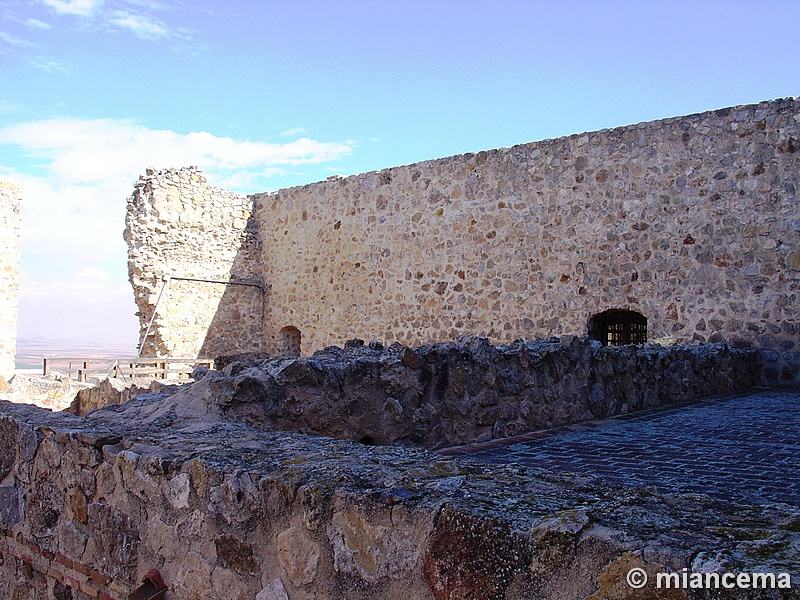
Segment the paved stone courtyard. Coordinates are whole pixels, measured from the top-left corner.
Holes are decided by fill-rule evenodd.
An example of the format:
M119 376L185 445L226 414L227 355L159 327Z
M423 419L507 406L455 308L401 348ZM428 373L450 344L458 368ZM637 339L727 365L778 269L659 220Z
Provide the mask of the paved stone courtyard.
M706 400L691 405L592 422L442 451L447 454L460 454L491 463L518 463L534 467L599 476L611 482L669 492L705 493L721 499L760 504L782 502L800 506L800 391L768 390L744 395Z

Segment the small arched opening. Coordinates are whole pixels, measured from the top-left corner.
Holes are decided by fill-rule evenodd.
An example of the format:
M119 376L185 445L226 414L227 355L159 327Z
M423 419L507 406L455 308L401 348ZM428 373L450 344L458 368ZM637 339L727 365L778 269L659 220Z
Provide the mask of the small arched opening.
M597 314L591 318L589 324L589 336L607 346L616 346L632 344L642 344L647 342L647 318L640 313L631 310L613 309Z
M286 326L280 330L278 342L278 352L279 356L296 357L300 357L301 339L301 333L299 329L293 326Z

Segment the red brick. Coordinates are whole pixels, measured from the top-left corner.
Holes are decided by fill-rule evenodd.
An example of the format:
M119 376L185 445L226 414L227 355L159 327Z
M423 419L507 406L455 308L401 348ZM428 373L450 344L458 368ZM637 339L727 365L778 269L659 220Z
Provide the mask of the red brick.
M42 549L41 552L42 556L47 559L47 560L52 561L55 557L54 553L49 551L45 549Z
M73 569L73 562L71 559L60 553L57 553L55 557L55 561L60 564L68 568Z
M73 569L89 578L92 570L87 566L77 561L73 561Z
M34 559L30 556L24 554L20 556L20 560L24 563L31 564L33 560Z
M32 552L36 553L40 553L40 548L36 543L31 541L26 541L26 545Z
M102 591L100 591L99 596L99 600L114 600L114 598L113 598L104 592Z
M108 576L91 569L88 575L92 581L100 585L105 586L109 584L112 579Z
M47 572L47 576L48 576L59 581L59 582L63 582L64 577L62 573L56 569L52 568L48 568Z

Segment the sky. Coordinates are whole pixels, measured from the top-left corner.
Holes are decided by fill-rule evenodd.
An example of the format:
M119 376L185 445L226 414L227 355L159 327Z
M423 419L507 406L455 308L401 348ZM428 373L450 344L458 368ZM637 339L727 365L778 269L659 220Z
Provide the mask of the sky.
M122 239L126 200L144 169L199 165L212 185L250 194L430 159L800 94L800 51L797 46L800 0L705 1L367 0L217 2L158 0L0 0L0 176L24 190L18 338L44 337L136 346L139 322L127 274L127 247Z

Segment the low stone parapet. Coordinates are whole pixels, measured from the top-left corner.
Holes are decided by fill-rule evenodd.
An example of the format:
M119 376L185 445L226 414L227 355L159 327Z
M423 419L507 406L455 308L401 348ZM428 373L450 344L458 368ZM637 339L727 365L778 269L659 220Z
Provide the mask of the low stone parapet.
M255 366L249 354L241 364L228 357L222 372L210 372L203 380L178 392L170 402L178 412L196 404L229 420L240 421L258 429L302 432L373 444L438 448L516 435L524 432L688 402L700 398L745 390L760 383L760 356L757 351L716 344L605 347L591 340L568 336L540 341L517 342L507 346L494 346L484 337L463 337L459 341L410 348L395 344L386 348L377 343L348 342L344 348L330 347L306 358L270 358Z
M173 599L287 598L352 599L412 598L441 600L507 598L662 598L652 586L636 591L625 584L625 574L635 567L649 573L717 568L798 573L798 507L783 505L759 507L728 504L698 495L666 495L609 485L591 478L555 474L513 466L493 466L443 457L425 450L367 446L328 438L258 431L243 424L155 411L143 421L128 411L134 406L158 405L162 399L152 394L81 417L0 401L0 597L125 598L153 568L161 574ZM689 590L662 597L701 598L700 592ZM779 590L783 598L800 598L800 589Z

